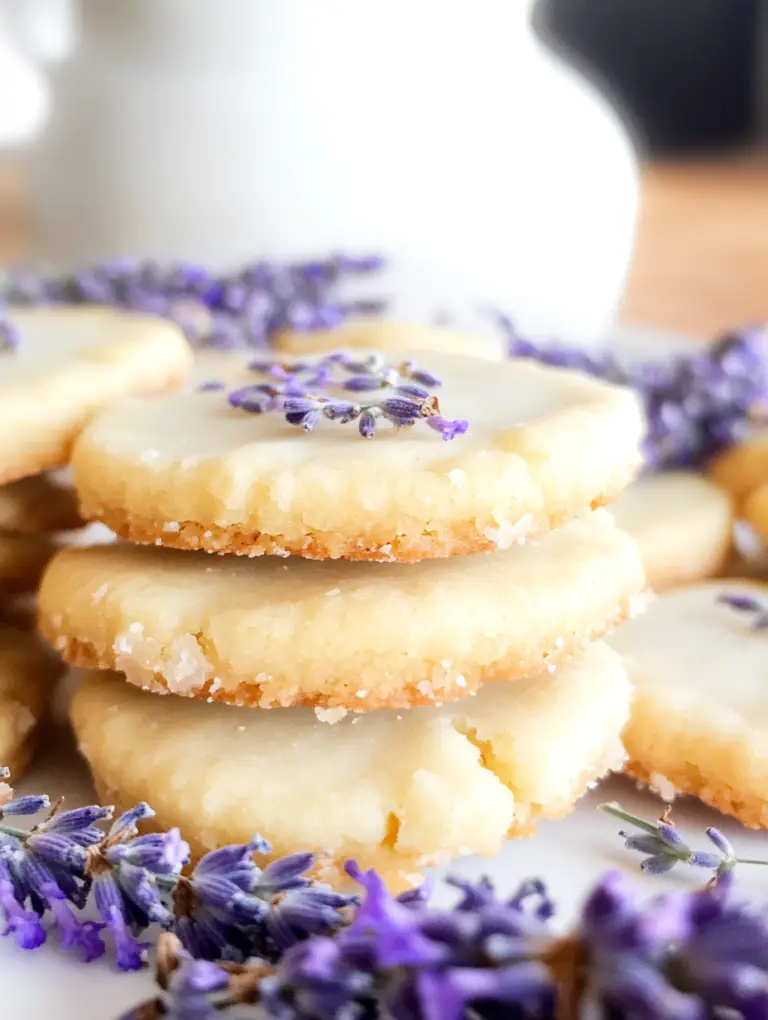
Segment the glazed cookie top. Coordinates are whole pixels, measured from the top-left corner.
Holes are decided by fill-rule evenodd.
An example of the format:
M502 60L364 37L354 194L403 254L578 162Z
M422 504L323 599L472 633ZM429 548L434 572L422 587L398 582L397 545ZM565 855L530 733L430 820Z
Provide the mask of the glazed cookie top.
M303 356L345 349L372 350L395 355L399 352L417 350L468 355L500 362L506 355L505 339L500 332L494 336L480 335L443 326L394 322L383 319L349 321L332 329L305 331L287 330L279 333L275 339L275 346L279 351Z
M484 680L520 678L566 658L628 616L645 581L635 543L615 527L607 511L599 511L504 552L413 564L311 562L298 557L253 560L129 545L61 551L47 572L40 590L40 626L47 638L72 664L122 670L136 686L266 708L299 704L354 711L445 701L470 695Z
M768 630L755 627L763 612L764 626L768 619L768 587L751 582L731 579L705 582L663 594L651 605L646 613L616 631L609 643L624 656L639 697L652 699L669 710L670 716L706 724L714 736L719 733L751 732L763 739L768 721L768 696L765 683L768 648ZM744 608L734 608L734 600L744 597L750 604Z
M123 394L158 392L179 381L191 368L191 353L181 332L168 322L148 316L94 307L51 308L11 310L12 343L7 342L0 352L0 393L3 399L4 427L0 443L0 481L10 481L65 463L72 438L93 412Z
M386 375L386 368L330 366L335 383L317 387L318 361L297 375L310 392L335 402L332 421L319 409L294 414L295 425L280 410L252 413L266 401L254 386L288 385L296 362L275 367L242 355L207 356L210 386L146 402L133 400L104 413L85 430L76 446L72 463L83 510L134 541L247 553L293 553L313 557L412 559L510 546L520 536L555 525L615 496L637 468L642 419L634 394L573 372L513 361L497 364L470 357L417 353L399 363L401 390L356 391L355 379ZM374 420L375 438L364 442L360 431L369 433L365 410L343 425L338 419L340 406L391 408L394 397L400 421L402 402L419 409L411 428L398 428L383 415ZM419 391L437 395L440 407L419 397L405 395ZM469 422L468 429L440 424L449 420ZM456 436L451 442L441 441L441 432Z
M620 760L619 734L627 718L630 690L619 658L604 646L594 645L576 660L526 682L488 685L475 697L438 708L378 712L344 720L332 728L319 722L308 708L269 713L151 695L130 686L114 673L88 674L73 699L72 716L79 742L101 787L124 796L149 800L160 818L196 832L205 848L249 838L257 827L278 851L315 848L354 855L356 849L387 849L414 859L447 851L494 853L512 824L528 821L532 809L543 808L555 814L565 812L589 780Z

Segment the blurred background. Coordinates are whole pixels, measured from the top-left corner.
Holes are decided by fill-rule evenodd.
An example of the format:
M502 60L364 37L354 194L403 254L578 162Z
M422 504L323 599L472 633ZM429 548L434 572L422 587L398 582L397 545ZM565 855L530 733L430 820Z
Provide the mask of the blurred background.
M548 52L579 73L572 78L574 91L580 78L592 84L618 113L639 166L638 200L626 278L622 277L619 310L621 319L708 336L724 326L768 317L768 157L763 152L768 139L768 1L759 0L540 0L531 14L536 32ZM0 0L0 262L17 261L35 253L35 206L25 165L27 151L49 137L62 138L56 115L65 105L66 78L61 69L82 59L65 18L69 0ZM79 13L103 26L119 8L101 0L81 0ZM612 176L601 151L585 126L584 146L593 148L594 175ZM537 84L521 96L535 110L543 89ZM162 49L148 43L145 49L154 75ZM122 13L146 9L142 0L120 0ZM126 73L126 48L115 58L114 74ZM55 176L62 159L61 148L47 158ZM97 159L99 180L111 173L108 159ZM91 121L92 133L106 137L98 120ZM204 112L200 122L202 148L207 128ZM583 223L572 230L587 244ZM183 63L182 42L172 58ZM606 196L605 219L614 218ZM139 81L145 72L134 57ZM172 7L168 0L158 0L157 7ZM481 0L476 9L480 19L485 3ZM601 212L592 213L597 230ZM519 59L511 46L510 62ZM191 11L201 0L189 0ZM617 247L616 262L625 259Z

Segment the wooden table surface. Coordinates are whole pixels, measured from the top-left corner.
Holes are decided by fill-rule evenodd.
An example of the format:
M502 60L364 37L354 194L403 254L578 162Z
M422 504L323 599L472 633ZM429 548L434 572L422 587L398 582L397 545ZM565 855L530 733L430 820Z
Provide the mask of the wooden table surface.
M629 274L622 312L623 320L704 335L738 323L768 320L768 155L688 164L662 164L649 166L643 173L642 199L634 257ZM22 186L10 167L0 167L0 261L22 258L28 233Z

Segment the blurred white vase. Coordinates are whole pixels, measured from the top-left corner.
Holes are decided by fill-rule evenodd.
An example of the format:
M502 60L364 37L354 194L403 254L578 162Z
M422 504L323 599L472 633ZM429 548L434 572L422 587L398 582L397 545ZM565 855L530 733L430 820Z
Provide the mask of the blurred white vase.
M79 0L80 35L75 56L54 71L54 116L44 136L29 152L29 170L38 229L38 258L60 265L117 255L197 259L221 268L258 257L285 258L336 251L382 252L394 260L380 287L395 297L395 314L424 317L448 311L464 325L474 324L478 302L502 307L531 335L551 334L581 342L603 335L619 301L633 239L637 199L637 172L632 148L615 114L595 91L543 49L532 34L529 0L462 0L278 0Z

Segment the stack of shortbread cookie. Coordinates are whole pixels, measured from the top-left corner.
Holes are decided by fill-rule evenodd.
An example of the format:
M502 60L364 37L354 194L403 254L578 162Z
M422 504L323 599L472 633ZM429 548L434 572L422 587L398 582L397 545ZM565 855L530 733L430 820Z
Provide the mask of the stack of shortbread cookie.
M0 391L3 399L4 425L0 438L0 765L11 767L16 779L27 764L48 714L62 665L34 635L34 593L45 565L57 548L85 534L73 490L52 471L68 463L73 438L95 411L124 394L161 390L184 377L191 366L191 354L178 329L162 321L97 309L14 311L0 321L3 346L0 352Z
M101 796L121 807L148 799L162 827L179 825L197 853L261 833L279 854L310 849L320 853L328 880L337 880L341 863L352 855L403 885L428 865L462 853L494 854L505 837L529 833L538 819L564 815L591 782L622 761L620 735L629 714L630 686L618 656L598 640L630 614L645 583L636 546L599 507L614 500L637 470L641 417L632 394L568 371L423 351L390 366L368 352L277 363L239 352L202 355L192 384L176 395L125 401L97 416L74 444L73 469L82 514L109 526L130 544L60 551L48 567L41 590L41 629L68 662L104 671L89 673L72 702L73 725ZM407 400L419 410L410 428L393 427L408 418Z

